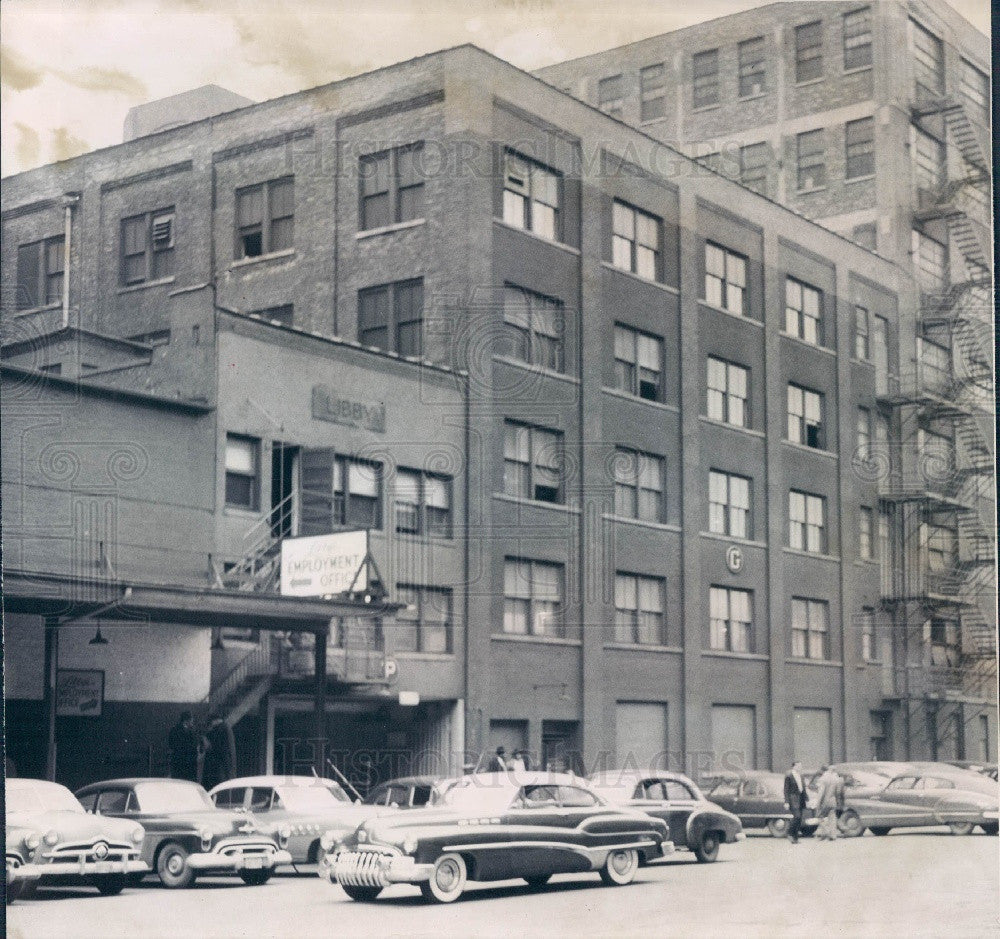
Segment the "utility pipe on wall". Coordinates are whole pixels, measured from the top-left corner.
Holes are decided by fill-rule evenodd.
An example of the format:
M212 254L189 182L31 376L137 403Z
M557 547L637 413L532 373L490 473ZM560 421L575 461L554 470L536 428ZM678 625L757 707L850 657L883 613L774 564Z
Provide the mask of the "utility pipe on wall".
M62 328L69 328L69 302L70 268L72 226L72 210L80 201L79 193L66 193L62 198L61 203L64 208L64 238L63 261L62 308Z

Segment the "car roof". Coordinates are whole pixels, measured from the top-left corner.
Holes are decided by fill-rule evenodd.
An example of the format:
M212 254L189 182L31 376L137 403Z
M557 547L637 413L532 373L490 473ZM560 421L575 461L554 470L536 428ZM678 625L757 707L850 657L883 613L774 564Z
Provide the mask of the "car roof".
M27 778L10 778L6 780L5 785L8 790L56 789L61 790L68 788L63 785L52 781Z
M648 779L654 779L668 781L674 781L693 784L693 780L683 774L662 770L644 771L632 768L625 768L621 769L606 769L592 774L587 780L591 785L607 788Z
M433 785L444 780L444 777L431 775L416 775L418 776L399 777L387 780L377 784L372 789L393 785L411 786L422 785Z
M744 770L725 770L703 773L700 777L704 780L716 781L726 779L745 779L754 778L759 779L782 778L784 774L775 771L751 769Z
M334 780L323 777L300 775L279 775L275 774L243 777L227 780L214 787L213 791L240 786L279 787L303 787L341 785Z
M468 774L448 780L449 783L457 783L467 780L486 786L506 786L512 788L528 785L588 785L588 781L582 777L571 774L545 771L521 771L517 770Z
M201 784L189 780L166 777L126 777L99 781L87 784L76 791L80 792L97 788L106 788L111 787L130 788L142 783L166 783L185 784L197 786Z

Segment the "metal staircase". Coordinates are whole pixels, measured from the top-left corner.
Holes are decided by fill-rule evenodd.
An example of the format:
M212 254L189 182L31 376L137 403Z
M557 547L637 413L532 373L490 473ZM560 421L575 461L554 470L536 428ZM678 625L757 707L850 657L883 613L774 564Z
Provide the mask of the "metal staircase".
M218 588L250 592L277 593L280 580L281 543L291 530L294 509L293 494L289 494L284 500L275 506L270 513L261 517L244 535L244 554L234 563L220 567L213 562L212 573L213 582Z

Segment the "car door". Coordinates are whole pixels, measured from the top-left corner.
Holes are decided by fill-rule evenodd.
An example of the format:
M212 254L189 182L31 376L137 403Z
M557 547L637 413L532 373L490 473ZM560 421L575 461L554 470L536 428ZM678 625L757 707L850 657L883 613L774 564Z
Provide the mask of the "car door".
M892 779L882 792L877 795L874 801L879 804L876 810L876 818L871 819L870 823L873 827L906 826L925 824L928 813L921 805L921 800L926 801L926 796L915 792L919 777L913 774L907 774Z
M701 802L687 786L678 780L663 780L663 785L668 811L667 823L670 827L671 839L676 846L687 846L687 824L691 815Z
M585 870L589 870L589 861L584 851L571 849L570 845L580 845L581 841L575 830L579 822L579 809L561 804L559 785L525 785L502 820L500 837L512 846L500 851L491 851L481 858L481 863L491 871L490 878L496 878L502 869L510 877L523 877Z
M712 802L742 818L750 811L745 804L746 783L736 779L723 779L718 782L706 795Z

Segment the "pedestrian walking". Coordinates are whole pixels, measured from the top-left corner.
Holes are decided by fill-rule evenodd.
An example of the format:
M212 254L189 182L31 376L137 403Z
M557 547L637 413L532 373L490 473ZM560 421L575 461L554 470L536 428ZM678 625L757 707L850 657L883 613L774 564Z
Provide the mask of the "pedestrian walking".
M205 738L205 751L202 772L202 782L205 789L209 790L215 786L233 777L235 760L235 745L231 728L223 719L216 717L211 722Z
M788 830L788 837L792 844L797 844L803 818L807 804L806 786L802 773L802 766L800 761L794 761L785 777L784 784L784 798L792 816Z
M838 774L828 766L823 765L818 783L819 792L816 813L821 821L816 834L817 840L835 840L839 837L838 820L838 782L841 793L840 801L843 802L843 785Z
M503 772L507 770L506 751L504 746L498 746L488 766L488 772Z
M199 735L195 731L193 714L189 711L183 711L177 723L170 731L168 737L170 776L174 778L198 782Z

